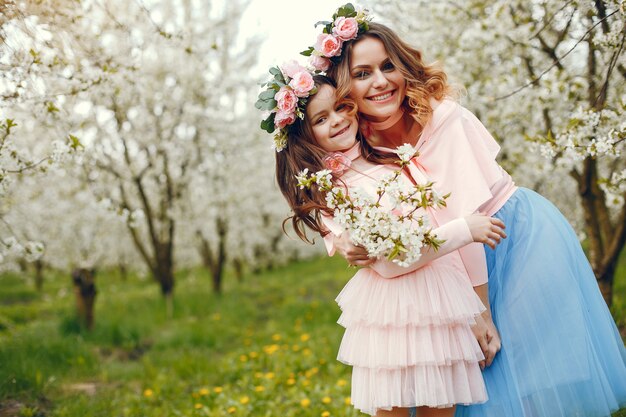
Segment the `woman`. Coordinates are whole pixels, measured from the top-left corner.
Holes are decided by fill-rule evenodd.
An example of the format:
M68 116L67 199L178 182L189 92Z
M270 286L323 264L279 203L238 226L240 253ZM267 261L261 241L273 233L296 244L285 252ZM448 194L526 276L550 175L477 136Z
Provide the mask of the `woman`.
M436 67L423 64L420 52L403 42L392 30L381 24L369 23L346 39L341 39L338 49L327 48L333 41L326 39L316 45L313 55L331 58L328 74L338 83L337 93L339 97L347 96L358 105L360 119L366 127L368 142L380 152L404 143L411 143L420 154L411 166L413 173L435 181L442 191L451 193L447 208L433 213L440 225L449 219L480 211L500 219L507 225L508 239L496 248L468 249L462 254L465 268L478 284L488 272L491 312L502 339L502 349L493 362L483 373L490 400L484 404L458 408L456 415L499 417L610 416L611 412L626 404L626 350L612 318L596 284L595 277L572 229L560 212L549 202L533 191L515 186L511 178L494 160L500 148L475 116L448 98L445 73ZM344 28L355 25L335 19L325 33L339 35ZM360 257L349 257L351 264L364 264L365 255L362 251ZM345 240L334 242L346 247Z
M484 307L472 289L456 249L473 241L485 241L493 247L504 235L501 222L482 215L472 215L456 219L434 230L438 237L445 241L437 251L423 249L422 258L406 269L383 259L358 271L336 299L343 312L339 321L346 329L338 356L340 361L353 366L351 401L360 411L379 416L408 416L408 407L416 406L420 417L453 417L455 404L480 402L486 399L479 363L483 355L469 327ZM373 194L381 178L398 168L393 165L374 164L361 157L360 145L356 140L358 127L353 106L345 102L336 100L334 86L330 79L317 75L312 96L301 94L298 109L305 118L285 119L293 122L276 126L283 128L286 139L276 157L276 176L280 189L294 212L292 223L301 238L305 238L305 226L321 234L329 229L336 235L342 232L328 216L323 221L321 215L328 212L323 195L315 190L299 187L297 179L306 168L313 173L326 168L324 160L329 155L345 160L344 169L335 170L333 182L350 190L357 187ZM278 106L295 112L289 98L289 88L283 86L283 92L279 93ZM392 155L385 155L389 163L398 160ZM425 178L413 178L421 183Z

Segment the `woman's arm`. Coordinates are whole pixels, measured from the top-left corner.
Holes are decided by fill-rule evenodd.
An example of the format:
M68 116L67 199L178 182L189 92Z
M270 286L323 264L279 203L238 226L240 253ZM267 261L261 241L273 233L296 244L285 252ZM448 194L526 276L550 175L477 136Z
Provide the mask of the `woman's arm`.
M427 247L423 248L421 256L419 260L407 267L400 266L393 262L386 259L379 259L369 266L384 278L394 278L416 270L439 258L473 242L478 242L486 244L493 248L501 239L507 236L504 232L504 224L498 219L478 214L474 214L463 218L455 219L433 230L438 239L445 240L438 250Z

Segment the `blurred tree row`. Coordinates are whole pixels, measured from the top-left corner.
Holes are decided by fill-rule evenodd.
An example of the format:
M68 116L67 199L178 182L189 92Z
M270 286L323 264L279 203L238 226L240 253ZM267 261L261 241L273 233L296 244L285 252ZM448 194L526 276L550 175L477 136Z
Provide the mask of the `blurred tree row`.
M240 277L245 269L262 269L298 257L311 248L295 247L282 234L280 223L288 212L274 185L271 144L258 128L259 115L250 110L259 82L249 71L256 64L260 38L243 38L239 33L240 21L248 3L243 0L234 0L213 6L208 2L157 0L148 2L83 0L78 2L47 0L36 2L3 2L0 26L0 98L2 181L0 239L8 255L12 243L14 256L3 256L3 268L18 267L27 247L37 265L69 270L78 267L142 269L155 278L167 300L172 300L175 270L204 264L212 274L214 291L221 292L224 268L231 267Z

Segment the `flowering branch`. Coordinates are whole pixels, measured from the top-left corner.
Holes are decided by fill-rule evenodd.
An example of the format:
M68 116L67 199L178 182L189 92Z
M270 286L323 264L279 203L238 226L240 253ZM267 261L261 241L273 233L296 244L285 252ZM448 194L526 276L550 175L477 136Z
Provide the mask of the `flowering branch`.
M371 257L383 256L401 266L408 266L421 258L421 249L425 246L437 250L443 242L432 232L428 217L419 214L419 209L434 208L445 206L445 200L448 196L441 196L433 187L433 183L409 185L400 178L401 171L417 153L410 145L403 145L397 149L400 168L380 180L376 187L375 196L369 194L358 188L349 191L342 187L334 185L332 179L332 171L327 169L310 174L306 168L295 177L301 190L316 187L326 195L326 206L333 210L333 218L343 229L348 231L353 242L366 248Z

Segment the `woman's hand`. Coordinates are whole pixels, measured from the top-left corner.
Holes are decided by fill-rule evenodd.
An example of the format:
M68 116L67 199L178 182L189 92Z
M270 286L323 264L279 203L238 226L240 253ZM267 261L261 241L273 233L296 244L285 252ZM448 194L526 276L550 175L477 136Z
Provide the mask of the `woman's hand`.
M354 245L350 239L348 232L344 231L339 238L334 236L333 242L337 252L346 259L349 265L358 266L366 266L374 263L376 259L370 258L367 251L363 247Z
M499 219L480 214L472 214L472 215L465 217L465 219L469 227L474 242L479 242L488 245L490 248L495 249L496 245L500 242L502 238L506 238L506 233L504 232L505 224Z
M491 318L490 314L483 314L475 318L476 323L472 326L472 330L477 340L484 355L485 359L479 362L480 368L483 369L491 365L496 355L501 350L501 342L499 334Z

